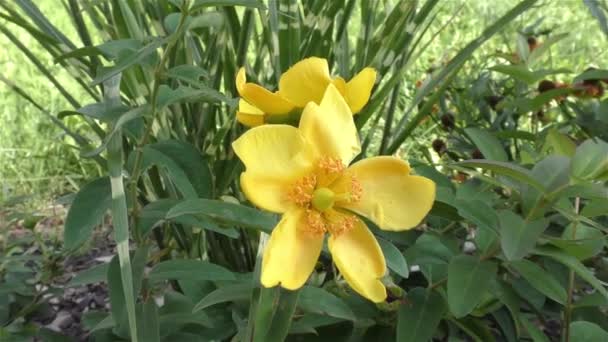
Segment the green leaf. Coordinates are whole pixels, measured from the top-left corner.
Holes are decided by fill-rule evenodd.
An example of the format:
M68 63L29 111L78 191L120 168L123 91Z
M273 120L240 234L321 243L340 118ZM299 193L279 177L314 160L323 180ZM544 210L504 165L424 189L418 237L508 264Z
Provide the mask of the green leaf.
M387 266L393 271L399 275L404 278L408 278L409 274L409 269L406 260L401 252L394 244L389 241L379 237L376 238L381 248L386 260Z
M521 260L508 263L512 267L535 288L543 294L561 304L565 304L567 299L567 295L566 291L555 277L533 262L526 260Z
M544 186L535 179L529 170L526 169L511 163L485 160L477 160L473 159L457 163L456 165L474 168L480 168L484 170L492 171L498 174L510 177L525 184L529 184L538 190L544 193Z
M563 264L576 273L581 278L587 282L601 294L608 299L608 292L599 280L595 277L593 273L574 257L558 249L551 247L541 246L543 247L537 247L534 251L535 254L540 255L547 256Z
M306 312L321 314L346 320L355 321L356 318L349 306L341 299L321 288L310 286L306 286L301 290L298 302L299 308Z
M598 139L594 140L589 139L579 146L577 147L576 152L572 160L572 166L571 173L574 178L582 180L592 180L608 171L608 143Z
M409 291L407 295L407 302L401 305L399 309L397 327L397 341L406 342L430 341L435 333L441 320L447 311L447 306L443 297L433 290L418 287Z
M533 65L537 62L540 61L540 57L545 53L550 50L551 46L568 36L568 33L564 33L560 34L552 35L546 39L530 53L528 60L529 65Z
M567 226L563 233L561 239L550 239L550 243L566 251L570 255L574 256L580 260L588 259L600 253L604 248L606 240L604 234L599 230L579 222L573 222Z
M192 65L179 65L172 68L167 71L167 75L172 78L189 83L189 84L200 85L201 83L201 79L205 79L209 78L208 71L198 66Z
M193 313L216 304L234 301L246 301L250 299L252 288L252 283L239 283L237 284L229 284L218 287L217 289L211 292L199 301L193 308Z
M187 198L212 197L212 178L211 171L207 162L195 147L187 143L175 140L167 140L158 143L147 145L142 149L142 158L141 169L145 170L154 165L160 166L166 169L170 176L171 180L179 190L183 196ZM135 153L132 153L127 164L129 169L133 169L135 157Z
M577 76L575 78L572 83L575 83L586 80L608 79L608 70L604 69L590 69L592 70L588 70Z
M109 177L103 177L86 184L76 195L68 212L64 228L64 248L69 251L79 248L91 235L95 226L101 223L107 211L110 209L112 196Z
M545 139L545 143L542 150L546 153L551 152L554 154L570 157L574 156L576 149L576 145L573 140L569 138L566 134L560 133L557 129L553 128L549 130L549 131Z
M498 217L496 211L487 202L477 199L466 199L468 200L458 199L455 202L459 215L475 224L482 229L492 231L497 233L499 230Z
M142 62L146 58L156 52L156 50L169 41L170 36L163 38L157 38L145 46L130 54L121 60L111 68L105 70L97 75L91 82L91 86L95 86L122 72L132 66Z
M262 212L255 209L237 204L215 200L199 199L192 199L183 201L170 209L166 216L166 219L173 219L185 215L203 215L222 222L228 223L269 232L273 229L276 224L276 219L273 215Z
M138 304L137 309L137 317L138 327L139 341L152 342L160 342L159 321L158 313L158 309L153 299L150 298L147 302Z
M531 85L543 79L550 75L566 73L570 73L571 71L566 69L548 70L543 70L531 71L527 66L523 65L497 65L488 69L508 75L529 85Z
M140 218L138 222L140 233L144 236L150 233L151 230L163 222L170 221L165 218L170 209L182 201L181 200L173 199L160 199L145 206L140 213ZM171 220L171 221L182 225L205 229L233 238L238 238L240 235L236 229L229 227L222 227L208 217L192 215L182 215Z
M523 258L533 249L536 244L538 239L549 223L544 219L528 222L516 214L511 211L506 210L499 213L501 245L503 252L508 260L518 260Z
M455 317L463 317L469 314L480 302L483 294L489 289L491 282L496 276L497 268L497 264L487 261L482 261L475 257L467 255L462 255L452 258L448 267L448 272L447 291L449 308Z
M333 317L325 315L313 314L309 313L304 315L292 323L289 333L292 334L314 334L318 335L316 328L332 325L343 321L343 319Z
M161 262L153 267L148 276L151 281L160 281L172 279L210 280L216 281L221 280L234 280L236 279L232 272L222 267L209 262L199 260L187 259L178 259Z
M202 85L197 86L205 88L201 89L197 89L185 86L180 86L175 89L171 89L168 85L160 85L159 90L157 104L160 109L176 103L187 102L195 102L220 103L222 102L227 103L231 103L232 101L220 92Z
M489 131L478 128L472 127L468 127L470 128L465 128L465 132L481 152L486 159L498 161L507 162L508 161L508 157L502 145L498 139L493 135Z
M545 334L534 324L527 319L523 317L520 321L527 331L529 336L531 337L533 342L549 342L549 341Z
M263 10L267 9L262 1L258 0L195 0L191 7L190 11L194 11L205 7L218 6L241 6ZM170 0L174 3L179 3L183 2L183 0Z
M92 267L86 270L80 272L73 277L67 285L68 287L72 287L96 283L104 282L106 279L109 263L104 263Z
M578 321L570 323L570 333L569 340L579 342L593 342L608 341L608 333L599 326L594 323L583 321Z

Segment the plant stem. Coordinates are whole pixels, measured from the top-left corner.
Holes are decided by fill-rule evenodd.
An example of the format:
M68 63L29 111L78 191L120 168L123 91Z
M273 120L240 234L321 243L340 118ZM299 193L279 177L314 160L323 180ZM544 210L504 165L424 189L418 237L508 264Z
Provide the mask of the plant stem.
M112 218L113 222L115 239L117 246L121 276L127 312L129 328L132 341L137 342L138 338L136 325L135 302L135 296L133 292L133 279L129 251L129 230L127 206L122 176L122 134L120 131L110 139L108 146L108 164L111 181L112 203Z
M572 303L574 291L575 281L575 276L574 272L571 268L569 271L568 286L567 300L566 305L564 312L564 325L562 326L563 336L563 340L566 342L570 342L570 324L572 317ZM576 233L578 225L578 221L576 220L573 222L573 226L571 239L576 240ZM580 208L580 197L575 197L575 212L578 216Z
M137 144L135 151L135 158L131 174L129 188L130 198L133 202L132 211L133 227L136 227L137 220L139 212L139 207L137 204L137 184L142 172L141 168L143 155L143 148L148 142L152 134L153 127L153 123L158 112L157 99L165 64L183 29L188 15L187 10L189 7L188 1L184 1L181 16L177 28L162 54L160 61L155 67L152 91L150 99L151 109L151 118L145 128L144 134L141 139Z

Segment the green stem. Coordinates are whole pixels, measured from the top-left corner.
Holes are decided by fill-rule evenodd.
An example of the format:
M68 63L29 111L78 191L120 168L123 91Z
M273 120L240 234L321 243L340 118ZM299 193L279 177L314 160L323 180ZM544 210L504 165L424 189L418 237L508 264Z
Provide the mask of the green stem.
M566 305L564 313L563 338L565 342L570 342L570 324L572 317L572 303L574 291L575 276L574 271L570 268L568 276L568 285L567 300ZM576 234L578 223L578 221L574 221L573 226L571 239L574 240L576 239ZM578 216L580 208L580 197L575 197L575 212Z
M112 203L112 217L114 229L115 240L117 244L117 248L124 294L128 318L130 334L133 341L138 342L136 322L135 307L135 297L133 291L133 279L129 251L129 231L127 206L122 176L122 133L119 132L112 136L108 144L108 164L111 181Z
M145 128L144 134L138 143L135 152L135 158L131 174L129 188L130 198L133 202L133 223L133 227L137 227L137 220L139 212L139 207L137 204L137 184L142 172L141 168L143 160L143 148L148 142L152 134L154 121L158 112L157 99L165 64L171 52L184 28L185 23L188 15L187 10L190 7L188 1L184 1L181 16L177 28L163 53L159 62L155 67L152 91L150 101L151 107L151 118Z

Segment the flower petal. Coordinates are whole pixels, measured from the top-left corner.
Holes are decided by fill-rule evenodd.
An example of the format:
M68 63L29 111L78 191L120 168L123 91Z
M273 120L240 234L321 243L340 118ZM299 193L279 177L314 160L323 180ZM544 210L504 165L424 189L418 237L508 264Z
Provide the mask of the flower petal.
M237 120L242 124L249 127L253 127L258 126L264 124L264 113L258 108L250 104L245 100L241 98L239 101L239 108L236 114L237 116Z
M329 85L326 90L320 105L313 103L309 103L305 108L302 114L299 127L301 132L305 139L313 145L318 156L339 157L346 166L360 152L361 148L357 130L352 115L349 108L337 89L333 85Z
M299 107L305 107L308 102L312 101L318 104L321 100L327 86L331 81L328 64L326 59L314 57L310 57L299 62L294 65L281 76L279 84L279 93L293 103Z
M290 206L285 197L290 185L310 171L312 167L312 160L309 146L296 128L288 125L265 125L252 128L231 144L234 151L244 164L246 169L241 176L241 187L248 199L257 206L273 212L284 213Z
M237 74L236 81L237 90L241 96L249 103L258 108L264 113L273 114L282 114L290 112L294 108L294 104L277 93L274 93L256 84L246 82L246 77L245 68L241 68Z
M292 179L299 176L303 172L309 169L311 165L310 148L308 144L297 128L287 125L266 125L255 127L246 132L231 145L237 155L245 165L247 173L278 179Z
M302 287L309 277L313 270L322 249L324 236L321 234L312 234L305 229L306 222L304 209L296 209L285 213L273 232L264 252L261 275L261 282L264 287L272 287L280 284L283 287L290 290L294 290Z
M345 96L346 92L346 83L344 79L342 77L338 76L332 80L332 84L336 87L342 96Z
M370 97L376 78L376 71L372 68L364 68L361 72L360 72L346 84L346 100L352 112L357 113L366 105Z
M376 239L361 220L357 219L355 224L352 229L337 236L331 235L328 240L328 246L334 262L343 276L352 288L361 295L376 303L384 301L387 295L385 287L379 279L384 276L386 269L385 259Z
M347 169L347 173L353 175L360 183L362 187L362 195L359 202L342 204L342 207L353 211L369 218L381 228L387 230L404 230L412 228L418 225L431 209L435 196L435 183L428 178L409 175L410 169L408 164L397 158L385 156L365 159L354 164Z

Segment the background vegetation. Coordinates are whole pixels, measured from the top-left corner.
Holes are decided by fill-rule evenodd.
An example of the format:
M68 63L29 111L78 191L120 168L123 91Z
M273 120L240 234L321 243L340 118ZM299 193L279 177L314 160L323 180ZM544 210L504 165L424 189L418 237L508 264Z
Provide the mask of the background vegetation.
M0 0L0 78L0 256L0 339L27 340L34 336L53 341L89 338L99 341L316 340L364 341L368 340L601 341L608 339L608 309L606 237L608 230L608 102L604 90L608 83L608 8L605 1L452 1L258 0L64 1ZM391 270L383 280L391 292L388 301L374 306L348 289L325 253L307 285L300 292L259 287L261 251L278 217L252 208L239 189L238 175L242 167L229 146L245 129L233 120L238 97L233 79L239 66L246 65L249 78L273 90L288 66L310 55L329 59L332 73L348 79L366 65L378 69L379 79L369 104L355 118L365 148L361 157L389 154L407 159L417 173L436 181L437 199L427 219L418 229L397 233L384 233L372 225Z

